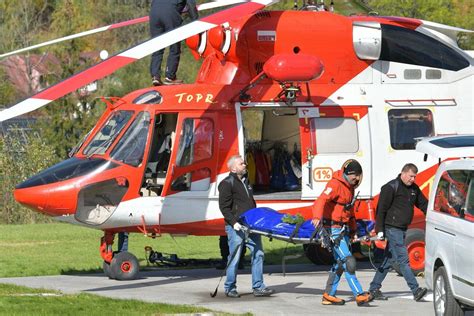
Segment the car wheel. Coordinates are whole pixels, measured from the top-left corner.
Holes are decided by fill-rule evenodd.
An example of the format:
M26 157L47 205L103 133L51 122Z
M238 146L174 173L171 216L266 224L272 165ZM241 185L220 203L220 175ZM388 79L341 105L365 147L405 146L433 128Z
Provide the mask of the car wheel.
M110 266L112 274L116 280L132 280L137 278L139 271L139 263L136 257L132 254L128 252L120 252L115 255L112 260Z
M433 281L433 299L435 315L438 316L460 316L464 315L463 311L458 303L454 297L450 286L445 268L442 266L437 269L434 274Z

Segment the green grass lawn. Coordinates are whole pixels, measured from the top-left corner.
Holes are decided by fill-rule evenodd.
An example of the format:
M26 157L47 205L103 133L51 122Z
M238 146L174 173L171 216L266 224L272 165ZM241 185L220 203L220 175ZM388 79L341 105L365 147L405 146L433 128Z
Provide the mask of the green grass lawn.
M102 259L99 252L100 237L102 236L102 231L61 223L52 224L12 225L0 225L0 277L33 276L84 273L102 272ZM131 234L129 238L129 249L140 261L141 269L146 269L147 263L144 247L150 246L157 251L170 254L177 254L179 258L192 259L220 259L220 254L217 236L199 237L195 236L171 238L168 234L154 239L148 238L140 234ZM270 242L268 238L263 237L266 264L280 264L285 247L287 247L286 254L302 253L302 246L290 244L275 240ZM309 262L306 258L301 258L294 262Z
M99 253L99 243L103 232L69 224L55 223L49 224L15 225L0 225L0 277L14 277L102 272L102 260ZM154 304L131 300L116 300L88 294L68 295L48 290L32 289L10 285L0 284L0 315L149 315L184 313L201 313L209 310L183 305ZM142 270L147 268L144 246L149 246L162 253L176 253L180 258L195 259L220 259L218 237L198 237L194 236L173 239L168 235L152 239L139 234L131 234L129 240L129 251L135 254L140 262ZM280 264L284 249L288 246L286 254L302 253L301 246L292 245L279 241L270 242L267 238L263 238L266 255L266 264ZM309 262L304 257L293 262Z
M89 294L68 295L55 291L39 289L33 289L19 286L0 284L0 315L102 315L157 315L183 313L197 313L212 312L204 308L185 305L177 305L150 303L146 303L136 300L117 300Z

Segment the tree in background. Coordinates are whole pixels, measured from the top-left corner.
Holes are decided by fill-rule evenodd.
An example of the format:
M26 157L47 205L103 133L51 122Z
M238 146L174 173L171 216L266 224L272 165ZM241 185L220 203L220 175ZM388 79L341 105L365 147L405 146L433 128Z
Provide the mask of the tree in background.
M15 186L33 175L57 162L52 147L38 137L32 135L27 143L21 142L19 138L10 133L8 137L0 138L0 224L22 224L31 223L50 222L51 218L39 213L26 209L14 200L13 193Z
M0 42L0 51L7 52L15 49L18 47L26 47L37 41L38 32L48 26L50 21L50 16L53 9L52 1L33 1L23 0L15 1L7 0L0 3L0 35L2 39ZM28 94L31 94L34 90L33 70L37 64L30 59L30 54L26 54L24 58L28 88ZM16 97L25 97L17 94ZM8 103L2 100L3 105Z
M46 141L54 146L56 156L65 160L69 151L78 141L85 132L91 129L97 118L93 105L93 96L83 90L61 98L45 107L41 111L42 115L39 120L38 131ZM93 15L94 1L86 0L80 2L69 0L58 2L53 12L49 29L57 38L94 28L96 22ZM79 38L45 48L61 61L61 73L49 76L45 79L51 84L71 76L97 62L97 58L85 53L95 50L94 41L86 38Z
M12 103L15 99L15 90L9 82L9 79L4 69L0 68L0 108L7 104Z

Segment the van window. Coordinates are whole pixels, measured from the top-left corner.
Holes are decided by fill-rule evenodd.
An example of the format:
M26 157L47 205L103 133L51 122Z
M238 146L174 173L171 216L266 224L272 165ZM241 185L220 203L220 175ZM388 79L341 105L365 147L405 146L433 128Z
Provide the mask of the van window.
M465 213L465 219L471 222L474 222L474 171L470 171L469 184L468 189L466 206Z
M450 170L444 172L441 176L436 192L434 204L434 209L435 211L448 214L452 216L460 217L461 211L468 212L469 207L472 214L472 206L467 206L468 188L473 185L468 185L471 180L472 176L470 170ZM473 203L471 200L469 203Z
M180 142L176 160L177 166L186 166L212 157L212 150L214 134L213 121L207 118L195 119L188 118L183 121L183 125L180 137Z
M311 130L315 132L317 150L318 154L333 153L356 153L359 149L357 123L355 119L338 117L339 118L314 118L311 122Z
M431 111L426 109L392 109L388 111L388 119L390 134L390 141L392 149L401 150L406 150L415 149L416 142L415 138L422 137L433 136L434 134L433 117Z

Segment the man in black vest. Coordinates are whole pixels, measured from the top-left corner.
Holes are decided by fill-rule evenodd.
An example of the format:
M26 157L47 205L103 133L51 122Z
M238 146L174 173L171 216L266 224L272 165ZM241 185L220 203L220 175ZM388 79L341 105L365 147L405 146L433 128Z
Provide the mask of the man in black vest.
M150 33L152 38L160 35L181 26L183 21L181 14L187 5L189 15L192 20L196 20L198 18L198 14L195 1L193 0L153 0L151 6L149 18ZM179 84L183 82L175 77L178 68L181 50L181 43L177 42L169 47L169 52L164 81L161 81L161 65L164 53L164 49L154 52L151 59L150 70L152 78L152 84L156 86L163 84Z
M408 286L413 293L415 301L420 301L426 293L428 289L420 287L409 265L408 253L405 244L406 231L413 218L415 205L426 214L427 206L428 202L418 186L414 183L418 170L414 164L408 163L402 169L401 174L395 179L390 181L381 188L380 196L377 208L377 212L376 225L375 229L380 240L387 239L383 262L377 270L369 289L374 299L383 300L387 299L380 290L383 281L391 267L393 261L397 262Z
M225 223L225 230L227 235L230 254L229 261L226 273L226 280L224 287L226 296L232 298L239 298L240 296L237 291L236 282L237 268L240 256L244 243L251 251L252 288L254 296L258 297L265 296L269 296L275 292L266 287L263 281L263 266L264 254L262 245L261 236L256 234L250 234L245 241L246 234L243 230L243 226L239 223L240 215L248 210L256 207L252 189L247 180L246 175L247 174L246 165L243 159L240 155L234 155L228 160L227 165L230 172L228 176L220 182L218 187L219 195L219 207L224 217Z

